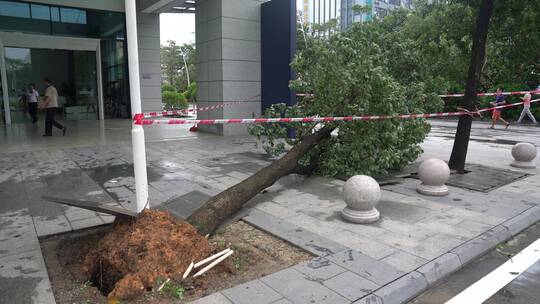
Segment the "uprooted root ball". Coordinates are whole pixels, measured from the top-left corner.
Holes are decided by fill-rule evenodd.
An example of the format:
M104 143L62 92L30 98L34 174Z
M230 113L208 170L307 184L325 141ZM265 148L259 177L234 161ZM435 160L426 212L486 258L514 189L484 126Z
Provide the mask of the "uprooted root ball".
M97 247L88 253L84 261L84 269L90 280L105 294L110 298L121 299L128 299L142 295L146 290L150 290L159 278L179 278L192 261L197 261L208 256L211 251L207 240L191 225L175 218L165 211L146 210L135 220L127 220L117 221L112 231L105 235L98 243Z

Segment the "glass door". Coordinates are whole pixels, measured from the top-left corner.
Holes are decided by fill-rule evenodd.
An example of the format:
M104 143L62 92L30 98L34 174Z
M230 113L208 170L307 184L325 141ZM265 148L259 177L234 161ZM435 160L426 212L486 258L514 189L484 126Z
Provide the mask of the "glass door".
M25 48L17 48L5 47L5 58L9 100L8 100L11 119L11 123L20 123L29 122L30 118L27 114L26 91L28 84L32 82L32 72L31 49Z
M31 119L27 112L28 107L25 96L25 92L29 84L35 84L41 96L44 94L45 88L42 83L44 78L50 78L58 92L58 113L62 115L64 120L97 120L99 111L97 83L96 51L79 51L48 49L27 48L5 47L6 66L9 94L9 105L12 123L29 123Z
M96 59L95 51L72 51L72 59L70 63L73 67L72 73L73 77L72 85L73 85L71 94L73 95L70 103L66 105L65 111L67 120L98 119L99 108L98 103L97 82Z
M103 76L103 85L106 97L104 108L104 113L107 118L130 118L129 86L125 50L125 42L112 39L102 39L101 44L102 72Z

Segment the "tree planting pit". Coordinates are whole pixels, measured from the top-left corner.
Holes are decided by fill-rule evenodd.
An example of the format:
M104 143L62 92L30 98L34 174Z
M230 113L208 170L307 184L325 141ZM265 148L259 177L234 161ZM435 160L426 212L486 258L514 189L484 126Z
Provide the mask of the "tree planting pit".
M234 222L219 230L208 239L198 234L194 227L164 211L151 210L143 213L137 220L125 219L111 225L47 237L41 240L41 245L55 297L57 303L106 303L115 298L123 303L185 303L207 295L281 270L312 258L309 254L283 241L265 233L242 221ZM204 265L193 271L187 279L182 279L182 275L191 262L197 262L230 247L235 253L200 277L192 278Z
M188 223L178 220L165 211L146 210L136 219L124 218L114 223L114 228L103 237L87 254L83 263L83 268L90 281L111 299L128 299L137 297L152 289L159 278L174 278L182 275L192 261L199 261L209 256L211 251L208 241L204 236L199 235L195 228Z

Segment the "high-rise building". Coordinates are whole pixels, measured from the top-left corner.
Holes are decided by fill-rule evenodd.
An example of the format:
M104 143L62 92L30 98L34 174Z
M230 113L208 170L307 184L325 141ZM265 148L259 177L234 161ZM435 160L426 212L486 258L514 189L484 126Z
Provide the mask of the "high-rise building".
M342 30L348 29L353 23L371 21L375 16L382 17L386 16L391 11L400 8L404 8L408 9L412 8L412 4L413 0L303 0L301 9L299 11L300 19L306 24L323 24L336 18ZM357 5L367 7L369 11L363 12L357 12L352 8Z
M353 23L360 22L371 21L376 16L381 18L387 15L391 11L400 8L412 9L413 4L413 0L341 0L341 14L340 18L341 29L344 30L350 28ZM369 11L363 12L356 12L353 8L357 5L367 7Z
M302 16L305 23L314 24L324 24L330 21L335 19L340 20L340 16L341 4L342 0L303 0L302 12Z
M304 18L303 19L303 20L305 24L309 23L309 17L306 17L310 15L310 0L303 0L302 9Z

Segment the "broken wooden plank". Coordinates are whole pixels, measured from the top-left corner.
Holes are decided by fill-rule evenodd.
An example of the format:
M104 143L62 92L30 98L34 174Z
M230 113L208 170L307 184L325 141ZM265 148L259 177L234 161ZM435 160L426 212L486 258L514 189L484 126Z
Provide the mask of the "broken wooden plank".
M82 200L83 199L75 199L63 198L48 196L41 196L41 198L47 201L55 203L67 205L80 208L97 212L109 214L115 216L137 217L137 213L126 209L107 205L98 202Z

